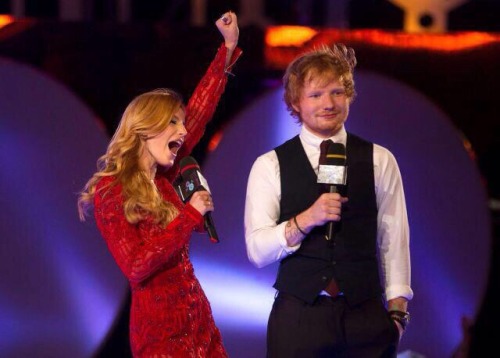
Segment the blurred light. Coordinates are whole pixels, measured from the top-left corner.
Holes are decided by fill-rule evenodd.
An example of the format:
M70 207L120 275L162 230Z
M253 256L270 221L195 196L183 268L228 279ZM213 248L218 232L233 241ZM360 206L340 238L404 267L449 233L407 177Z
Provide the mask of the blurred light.
M2 358L27 357L57 357L88 358L101 345L120 310L128 288L127 282L114 261L93 222L81 223L76 212L76 195L95 168L95 160L105 149L109 139L102 126L98 125L92 112L84 103L64 86L32 67L9 60L0 58L0 180L0 195L5 220L0 220L0 235L3 239L0 254L0 271L4 273L0 282L0 354ZM15 22L0 32L0 40L25 30L36 22L23 20Z
M246 329L257 329L265 330L269 314L274 298L275 289L268 285L264 285L255 277L258 272L250 270L250 273L243 268L233 267L227 267L226 263L221 263L201 257L193 257L192 260L196 268L196 273L210 302L215 317L219 325L229 327L246 327Z
M315 36L318 32L311 28L302 26L280 26L278 27L271 27L266 33L265 38L265 42L267 46L301 46L305 42L309 40Z
M208 144L208 151L212 152L213 151L216 149L222 139L223 135L223 130L219 130L212 136Z
M11 23L14 22L14 17L9 15L1 15L0 13L0 29L5 26L6 26Z
M295 26L295 27L281 26L277 27L269 27L266 32L265 39L265 51L266 63L272 67L283 68L300 52L317 47L323 44L332 44L338 42L350 43L351 47L355 43L392 48L413 50L417 49L447 52L461 51L477 47L500 42L500 34L476 32L465 32L450 34L412 34L401 32L391 32L379 30L354 30L350 31L334 29L316 31L308 27Z

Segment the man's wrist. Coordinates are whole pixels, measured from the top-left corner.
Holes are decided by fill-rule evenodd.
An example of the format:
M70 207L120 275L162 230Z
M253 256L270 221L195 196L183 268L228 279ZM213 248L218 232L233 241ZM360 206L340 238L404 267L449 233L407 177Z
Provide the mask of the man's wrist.
M296 216L294 216L293 219L293 221L295 225L299 232L305 236L306 236L309 234L305 232L299 225L297 221Z

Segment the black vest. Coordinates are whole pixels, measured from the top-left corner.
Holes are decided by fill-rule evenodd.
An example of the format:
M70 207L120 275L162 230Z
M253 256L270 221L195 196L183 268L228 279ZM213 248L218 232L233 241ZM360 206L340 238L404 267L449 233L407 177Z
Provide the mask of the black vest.
M326 225L314 229L303 241L300 248L293 254L283 259L280 263L278 274L274 287L278 290L291 294L311 304L331 279L335 278L348 304L355 305L371 298L382 296L377 256L377 211L373 165L373 144L348 133L346 150L347 158L347 183L342 194L350 199L342 208L341 221L334 224L334 235L331 241L325 239ZM275 148L280 166L281 188L280 215L278 223L284 222L311 206L325 189L317 181L317 176L311 166L298 136Z

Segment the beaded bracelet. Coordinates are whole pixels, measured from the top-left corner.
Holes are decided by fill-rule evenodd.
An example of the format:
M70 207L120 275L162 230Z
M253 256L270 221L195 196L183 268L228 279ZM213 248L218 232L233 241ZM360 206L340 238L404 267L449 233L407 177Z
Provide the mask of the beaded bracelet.
M398 322L401 326L404 331L406 329L406 325L405 321L403 321L400 317L393 315L395 316L391 316L391 319L394 321Z
M299 231L301 233L306 236L307 236L307 232L306 234L299 226L296 219L296 216L294 216L293 219L295 225Z
M409 318L409 312L402 311L398 310L391 310L387 312L392 316L394 315L399 317L405 319Z
M392 310L388 312L388 313L391 319L392 319L398 322L402 327L404 331L410 320L410 316L409 312L400 311L396 310Z

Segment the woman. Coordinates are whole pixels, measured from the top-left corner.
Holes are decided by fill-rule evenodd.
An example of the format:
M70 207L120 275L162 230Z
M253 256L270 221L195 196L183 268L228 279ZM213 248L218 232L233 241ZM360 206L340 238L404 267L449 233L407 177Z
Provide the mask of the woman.
M227 81L227 74L241 53L237 45L239 34L236 14L228 12L215 22L225 40L187 105L183 105L181 97L174 91L166 89L155 90L138 96L127 107L104 155L98 161L99 169L88 182L79 197L78 204L80 216L83 221L89 208L93 205L97 225L119 267L130 282L132 294L130 329L131 346L134 357L227 357L219 331L214 322L209 303L196 277L188 255L189 241L193 230L203 231L203 215L214 208L210 194L206 191L195 192L187 204L182 203L171 184L178 171L178 159L189 154L203 134L206 123L211 119Z

